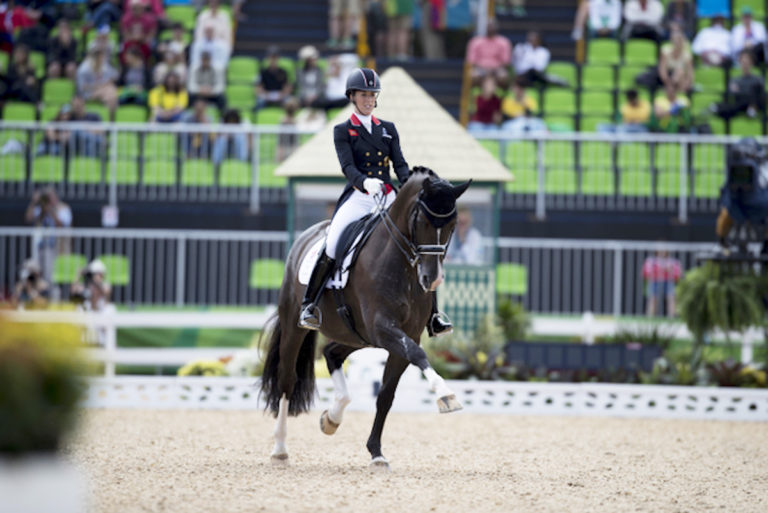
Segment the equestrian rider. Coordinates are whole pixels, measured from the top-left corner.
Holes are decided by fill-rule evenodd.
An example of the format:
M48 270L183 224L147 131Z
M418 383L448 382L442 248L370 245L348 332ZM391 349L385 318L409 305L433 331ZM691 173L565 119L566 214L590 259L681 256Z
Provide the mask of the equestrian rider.
M375 195L385 193L385 206L389 207L394 200L396 194L390 175L390 161L400 184L404 184L409 175L409 167L402 154L397 130L392 122L380 120L372 115L381 87L379 76L374 70L367 68L357 68L348 76L346 84L346 95L354 107L354 112L348 120L334 127L334 142L338 158L348 182L340 198L327 234L325 249L318 258L310 278L303 301L298 323L299 327L316 330L320 328L320 316L317 305L328 277L332 274L335 264L337 245L341 234L348 225L369 213L376 206ZM452 325L443 321L438 314L436 296L433 292L433 311L427 326L430 337L450 332Z

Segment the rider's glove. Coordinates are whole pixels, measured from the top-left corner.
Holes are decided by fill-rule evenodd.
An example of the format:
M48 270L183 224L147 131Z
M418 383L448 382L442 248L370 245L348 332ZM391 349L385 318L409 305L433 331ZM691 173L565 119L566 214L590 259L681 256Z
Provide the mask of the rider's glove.
M383 185L383 181L379 179L375 178L366 178L363 183L363 187L366 192L370 195L374 195L380 191Z

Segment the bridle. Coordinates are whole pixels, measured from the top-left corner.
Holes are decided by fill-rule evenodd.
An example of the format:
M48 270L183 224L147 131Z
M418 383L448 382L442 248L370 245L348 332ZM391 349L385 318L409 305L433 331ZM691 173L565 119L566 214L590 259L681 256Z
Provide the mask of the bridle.
M436 228L437 244L416 244L400 231L385 208L386 198L384 193L375 195L376 207L376 213L398 249L406 259L411 267L415 267L420 261L423 256L445 256L450 240L450 236L445 244L440 243L441 228ZM456 212L456 206L449 212L444 214L433 212L419 196L417 203L418 208L414 208L410 223L410 232L413 236L415 229L415 223L421 209L428 214L438 219L444 219L452 217Z

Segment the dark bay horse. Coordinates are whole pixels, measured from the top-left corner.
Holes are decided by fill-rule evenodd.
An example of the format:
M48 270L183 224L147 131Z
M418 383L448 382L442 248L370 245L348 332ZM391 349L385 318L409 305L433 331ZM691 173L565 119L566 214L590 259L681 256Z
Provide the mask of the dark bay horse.
M343 362L355 350L365 347L380 347L389 352L377 401L377 411L367 447L372 457L371 467L389 469L388 463L381 453L381 436L385 419L391 406L400 377L410 363L422 371L437 399L440 413L462 409L454 394L430 365L418 342L431 313L432 293L444 279L442 261L456 222L456 199L466 191L472 180L455 187L428 169L416 167L388 210L378 212L382 218L361 251L344 290L345 301L350 307L358 335L352 332L337 313L333 294L326 290L319 304L323 314L321 331L330 341L323 351L335 390L335 403L321 415L321 428L325 434L333 434L341 422L344 408L350 402L342 369ZM298 270L305 255L316 241L324 237L328 220L309 228L298 237L289 253L278 303L277 319L270 335L261 388L266 405L277 418L274 434L275 445L271 456L273 460L286 460L287 416L309 411L315 392L314 361L317 332L298 328L297 322L304 291L298 280Z

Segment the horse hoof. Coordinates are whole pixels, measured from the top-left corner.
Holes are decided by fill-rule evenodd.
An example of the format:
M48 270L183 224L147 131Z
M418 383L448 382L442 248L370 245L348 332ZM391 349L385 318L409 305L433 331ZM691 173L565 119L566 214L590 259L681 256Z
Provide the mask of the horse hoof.
M287 465L288 461L288 453L279 453L277 454L272 454L270 459L272 464L276 466L283 466Z
M448 413L464 409L460 402L456 398L456 396L452 394L452 395L442 397L437 400L437 403L440 413Z
M322 432L327 435L333 435L338 428L340 424L335 423L330 419L328 414L328 410L325 410L322 414L320 418L320 427Z
M375 473L387 473L391 471L388 461L382 456L378 456L380 457L373 458L369 466L370 470Z

